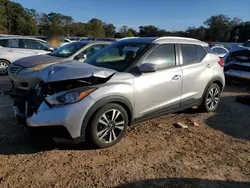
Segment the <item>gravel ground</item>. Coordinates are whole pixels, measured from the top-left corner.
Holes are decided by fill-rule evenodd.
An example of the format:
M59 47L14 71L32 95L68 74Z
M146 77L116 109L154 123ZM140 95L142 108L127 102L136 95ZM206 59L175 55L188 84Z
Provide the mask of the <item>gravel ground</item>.
M17 124L12 114L11 101L8 96L0 96L0 187L177 187L212 187L235 187L240 188L250 187L250 124L249 107L235 102L235 96L247 94L250 90L236 84L226 87L218 110L214 113L201 113L196 108L179 113L163 116L131 127L120 143L110 148L102 150L93 150L85 144L75 145L68 143L56 143L51 139L44 136L36 136L32 134L24 127ZM182 122L189 125L188 129L175 128L172 124L177 122ZM0 77L0 90L8 88L6 77ZM196 127L191 125L192 120L198 122L200 126Z

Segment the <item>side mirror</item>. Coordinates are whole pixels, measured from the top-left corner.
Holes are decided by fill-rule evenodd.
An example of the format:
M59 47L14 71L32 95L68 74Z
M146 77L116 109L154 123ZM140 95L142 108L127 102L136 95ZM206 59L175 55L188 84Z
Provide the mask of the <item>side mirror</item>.
M77 57L76 55L74 59L78 60L81 59L86 59L87 58L87 54L80 53L79 55L78 53Z
M145 63L141 65L140 64L139 69L141 73L156 72L157 68L158 67L154 64L150 63Z

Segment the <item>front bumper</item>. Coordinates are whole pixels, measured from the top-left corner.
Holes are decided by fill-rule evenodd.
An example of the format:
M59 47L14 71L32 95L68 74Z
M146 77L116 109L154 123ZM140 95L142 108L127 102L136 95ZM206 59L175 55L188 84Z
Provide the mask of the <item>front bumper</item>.
M11 81L11 83L13 87L18 89L25 90L35 89L35 88L41 81L42 80L37 77L37 72L30 72L32 73L22 74L15 74L9 73L9 77Z
M82 125L84 118L88 111L95 102L90 96L87 96L86 98L81 101L80 102L68 105L60 106L50 107L44 102L42 102L36 112L35 112L30 116L20 113L20 109L18 109L15 105L13 109L15 115L20 124L25 124L29 127L34 128L41 128L48 129L49 132L48 126L52 129L57 129L58 127L62 127L68 131L70 138L76 140L81 137L82 139L85 135L81 134Z

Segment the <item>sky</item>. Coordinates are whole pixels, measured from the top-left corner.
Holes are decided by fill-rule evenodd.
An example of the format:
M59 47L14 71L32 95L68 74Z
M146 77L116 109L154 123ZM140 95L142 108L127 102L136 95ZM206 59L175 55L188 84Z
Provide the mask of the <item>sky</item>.
M107 23L112 23L119 29L122 25L126 25L137 30L140 25L154 25L162 29L165 29L170 31L175 30L185 30L188 26L193 26L197 27L203 25L205 20L213 15L224 14L230 17L238 17L245 21L250 21L250 0L12 0L19 3L26 8L33 8L37 10L37 12L44 12L46 13L55 12L70 16L76 21L86 22L92 18L97 18Z

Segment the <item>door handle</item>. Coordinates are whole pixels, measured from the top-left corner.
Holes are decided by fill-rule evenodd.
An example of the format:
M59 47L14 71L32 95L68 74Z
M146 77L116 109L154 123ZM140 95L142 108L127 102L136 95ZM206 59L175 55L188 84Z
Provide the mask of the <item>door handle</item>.
M206 67L207 68L211 68L213 66L211 64L207 64Z
M176 75L171 79L173 80L177 80L181 78L181 75Z

